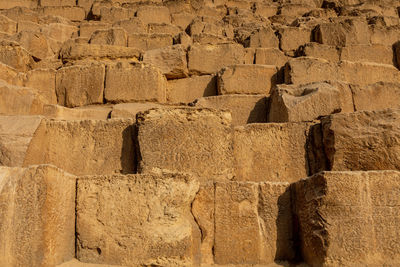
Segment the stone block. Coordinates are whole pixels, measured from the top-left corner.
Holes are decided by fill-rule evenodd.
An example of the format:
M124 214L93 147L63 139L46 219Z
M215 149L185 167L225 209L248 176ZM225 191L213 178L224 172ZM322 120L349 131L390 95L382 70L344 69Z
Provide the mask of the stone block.
M201 76L193 76L186 78L182 79L168 80L167 97L167 101L173 103L189 103L194 101L199 98L208 96L212 96L217 95L217 78L213 75L205 75Z
M82 21L79 26L79 36L82 37L86 38L90 38L95 31L100 30L104 30L108 29L112 27L110 23L101 22L97 21Z
M26 168L18 168L0 167L0 181L1 185L0 196L0 265L5 266L54 266L74 258L75 250L75 209L76 181L75 177L66 173L61 170L49 165L40 165Z
M68 107L74 107L93 104L102 104L103 102L105 71L105 65L95 63L90 65L76 65L69 67L64 67L58 70L56 76L56 88L58 104Z
M50 118L60 120L107 120L109 117L112 110L112 106L100 106L96 105L73 108L68 108L63 106L55 105L45 105L43 109L43 114L46 118Z
M306 44L299 49L298 53L302 56L318 58L327 60L331 62L339 62L341 53L340 55L341 50L334 46L327 45L314 42L311 42Z
M170 24L171 20L170 13L168 8L163 6L142 6L138 8L137 12L137 16L146 26L146 24L155 23L163 23Z
M195 106L197 107L228 110L232 113L232 125L236 126L240 125L244 125L248 123L261 123L267 121L268 105L269 98L264 95L221 95L217 96L213 96L205 97L200 98L195 101Z
M147 33L147 30L146 25L143 24L137 17L133 17L133 18L118 21L113 24L113 27L119 27L124 28L128 35L135 34L143 34Z
M101 21L103 22L112 23L117 22L121 20L126 20L131 18L135 16L136 9L132 9L115 6L110 6L110 7L102 5L101 5L99 11L99 16ZM95 13L95 7L93 4L92 12ZM102 3L100 1L99 4L101 4Z
M247 94L251 95L256 94L269 94L271 89L278 81L277 74L278 70L276 66L268 65L263 65L244 64L240 65L234 65L223 68L218 74L218 91L219 95L234 94Z
M112 29L97 30L92 34L90 39L89 42L91 44L106 45L123 46L127 46L127 35L126 31L122 28L110 28Z
M41 7L50 6L60 7L61 6L71 6L71 7L76 5L76 0L40 0L40 5Z
M292 51L296 50L301 46L311 41L311 30L307 28L301 27L282 27L284 28L280 28L278 32L280 41L280 49L283 51Z
M278 48L279 44L279 41L277 37L271 27L263 27L251 33L249 41L249 47L274 48Z
M232 178L233 162L231 119L230 113L226 111L219 111L207 109L177 108L175 109L155 109L147 111L137 115L139 158L139 164L138 169L139 173L148 173L155 170L162 169L168 169L174 171L195 173L203 183L215 179L224 180Z
M17 31L17 22L14 21L3 15L0 15L0 31L3 32L10 34L15 34Z
M35 8L38 6L38 1L36 0L15 0L11 1L2 1L0 4L0 9L11 9L15 7Z
M233 147L234 153L235 179L241 181L252 181L259 182L263 181L284 182L293 182L308 176L308 161L305 148L307 143L307 139L308 133L311 123L269 123L267 124L251 124L235 127Z
M255 64L270 65L274 65L278 67L279 68L283 67L289 59L284 53L277 48L257 48L255 51Z
M27 166L37 164L52 164L71 173L78 175L124 173L133 173L135 159L133 143L133 130L132 128L133 120L128 119L122 120L117 119L104 121L100 120L64 121L51 120L43 119L35 133L28 147L23 166Z
M79 22L84 20L86 18L86 14L84 9L80 7L74 6L68 7L70 6L51 6L47 7L44 7L39 10L40 13L44 15L59 16L75 22Z
M173 36L169 34L132 34L128 36L128 47L136 48L144 51L162 48L165 47L172 46L173 44Z
M0 62L1 62L19 71L25 72L31 69L34 61L30 53L16 42L12 42L3 40L4 41L0 41Z
M337 265L344 266L377 266L384 265L395 266L400 263L400 233L397 226L400 222L399 200L400 188L400 173L396 171L340 172L322 172L294 184L292 190L294 192L293 199L296 217L298 218L301 247L304 260L311 266Z
M200 262L200 232L191 213L191 204L199 187L198 181L191 176L180 174L163 172L159 174L92 176L79 178L77 184L77 258L85 262L134 266L139 265L188 266L197 266Z
M387 108L400 109L400 83L384 82L385 81L376 83L364 86L355 85L351 85L351 89L354 103L354 107L356 111L365 111L382 110Z
M118 102L147 101L166 102L166 87L167 85L165 77L159 69L147 64L139 63L134 63L118 62L118 63L107 64L104 97L107 102Z
M394 61L393 50L391 46L380 45L378 44L371 45L353 45L346 47L341 48L340 56L341 60L353 61L366 62L370 62L384 64L393 65Z
M79 31L78 27L72 25L68 25L61 23L51 23L41 26L40 31L48 37L62 43L70 39L74 36L77 36L78 31Z

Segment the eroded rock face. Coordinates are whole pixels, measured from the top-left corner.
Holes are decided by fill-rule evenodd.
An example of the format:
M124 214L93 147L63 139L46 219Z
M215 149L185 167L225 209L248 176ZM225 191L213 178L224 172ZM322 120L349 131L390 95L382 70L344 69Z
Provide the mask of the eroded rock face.
M0 265L5 266L53 266L72 259L75 254L75 195L76 181L75 177L49 165L39 165L26 168L20 168L0 167Z
M400 173L396 171L385 171L347 172L323 172L293 184L294 193L295 212L299 222L302 253L305 261L312 266L337 265L351 266L356 265L380 265L384 264L395 265L400 263L399 229L395 226L400 223L399 211Z
M158 174L94 176L79 177L77 184L77 259L86 262L134 266L135 265L143 265L192 266L198 264L200 260L200 231L196 224L190 211L192 202L199 188L199 182L191 176L165 172Z

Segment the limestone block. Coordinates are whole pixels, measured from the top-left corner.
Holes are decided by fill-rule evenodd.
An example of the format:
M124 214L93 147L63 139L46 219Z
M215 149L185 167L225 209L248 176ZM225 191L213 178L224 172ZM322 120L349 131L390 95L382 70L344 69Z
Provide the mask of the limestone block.
M333 62L338 62L340 59L340 52L341 52L337 47L313 42L306 44L299 49L300 50L299 52L301 56L311 57L323 59ZM342 48L345 49L347 48Z
M394 44L399 41L400 37L399 25L389 26L384 26L372 25L369 27L370 31L370 35L371 43L374 44L389 45L389 46Z
M94 263L115 264L127 266L146 265L181 266L196 266L200 259L200 232L190 211L192 202L199 187L198 181L191 176L180 174L163 172L159 174L90 176L79 178L77 185L77 257L81 261Z
M279 41L277 37L271 27L263 27L255 31L250 35L249 46L250 47L274 48L278 48L279 44Z
M107 45L123 46L127 46L127 36L126 31L122 28L110 28L112 29L97 30L92 34L90 39L89 42L90 44Z
M101 21L104 22L113 23L118 21L123 20L129 19L135 16L136 9L132 9L115 6L108 7L103 5L100 6L99 14ZM93 5L92 11L96 10L95 9L95 6Z
M291 51L296 50L301 46L311 41L311 30L307 28L301 27L284 27L280 29L279 29L278 33L280 38L280 49L284 51Z
M51 118L61 120L107 120L112 110L112 106L96 106L98 105L80 107L74 108L68 108L63 106L55 105L45 105L43 109L43 115L47 118Z
M22 20L18 20L17 28L17 32L25 31L29 31L33 32L40 31L41 26L37 23L30 21Z
M327 170L337 171L354 170L400 170L400 114L399 110L387 110L380 111L368 111L343 114L336 114L325 117L322 121L322 132L324 148L328 163Z
M170 34L132 34L128 36L128 47L136 48L145 51L150 50L157 49L173 45L173 36Z
M86 17L86 14L84 9L80 7L74 6L47 6L49 7L45 7L41 8L39 12L44 15L60 16L72 21L77 22L83 21Z
M177 26L181 28L180 29L184 30L188 27L195 17L195 14L190 13L186 12L178 12L180 13L175 13L171 14L171 22L172 24Z
M72 36L77 35L78 31L78 27L72 25L68 25L61 23L49 23L51 24L46 24L41 26L40 31L47 36L59 42L64 42L72 38Z
M105 65L95 63L90 65L76 65L69 67L65 67L58 70L56 76L56 88L58 104L68 107L74 107L92 104L101 104L103 102L105 71Z
M124 28L128 35L135 34L143 34L147 33L147 29L145 25L136 17L128 19L118 21L113 24L113 27L119 27Z
M36 0L13 0L11 1L1 1L0 5L0 9L11 9L15 7L35 8L36 8L38 4L38 1Z
M4 40L0 42L0 62L1 62L17 70L22 72L27 71L31 69L34 61L32 57L27 50L26 50L21 46L17 43Z
M137 12L137 16L145 25L151 23L167 23L167 24L171 23L170 13L168 8L163 6L142 6L138 8Z
M314 38L318 43L342 47L357 44L362 44L366 45L369 44L369 33L367 21L362 17L359 18L355 17L341 17L331 22L323 23L317 26L314 32Z
M174 25L165 23L152 23L148 24L147 30L149 34L170 34L174 36L179 34L179 33L183 31L178 27Z
M146 63L151 64L159 68L166 77L168 79L184 78L188 76L187 62L186 55L186 51L182 45L175 45L153 50L146 51L143 55L143 62Z
M255 64L270 65L274 65L280 68L284 66L289 59L284 53L277 48L257 48L255 51Z
M48 57L54 56L54 54L52 50L51 51L51 46L50 41L46 37L44 34L35 32L23 31L15 35L12 39L18 43L24 48L34 57L41 60Z
M15 167L22 166L28 146L41 120L40 116L0 116L0 166L8 166Z
M14 7L7 8L1 11L0 13L5 16L17 22L21 21L21 20L34 22L35 23L39 23L39 15L36 11L31 10L29 6L25 6L16 4ZM13 3L16 2L16 3L21 2L29 2L33 3L34 1L37 6L37 1L35 0L15 0L17 1L12 1Z
M244 125L248 123L259 123L266 122L267 118L268 108L268 97L265 95L221 95L217 96L213 96L205 97L200 98L195 101L195 106L197 107L228 110L232 113L232 125L236 126L240 125Z
M168 80L167 100L168 102L177 103L189 103L194 101L198 98L217 95L217 78L213 75L205 75L201 76L193 76L186 78L182 79Z
M108 29L112 27L111 24L103 22L95 21L82 21L79 26L79 36L81 37L90 38L95 31L100 30L104 30Z
M400 222L399 200L400 188L400 173L396 171L343 172L323 172L293 184L295 211L296 215L299 221L301 246L304 260L311 266L373 266L386 265L395 266L400 263L399 229L397 226Z
M378 83L367 85L368 86L351 85L351 90L353 95L354 105L356 111L363 111L382 110L388 108L400 109L400 83L384 82L378 82Z
M133 63L119 62L114 64L108 64L106 70L105 91L104 96L107 102L117 102L148 101L165 102L166 98L166 87L167 85L166 80L160 70L150 65L139 63Z
M214 247L215 259L215 263L220 264L265 264L274 262L274 260L293 258L292 240L292 222L290 206L290 193L287 189L289 183L274 183L268 182L262 183L240 182L217 182L215 186L215 242Z
M309 121L315 120L322 116L340 112L354 112L352 98L352 93L349 86L337 86L324 82L318 82L299 86L293 85L279 85L274 89L270 99L270 109L268 115L268 122Z
M8 83L13 84L15 80L18 75L19 74L17 70L11 67L10 66L0 62L0 79Z
M166 106L156 103L152 103L146 102L144 103L138 102L134 103L123 103L117 104L112 106L112 110L110 114L111 118L130 118L136 121L136 116L138 113L146 111L150 109L157 108L167 108L172 107L173 109L173 106Z
M75 194L76 182L75 177L66 173L61 170L49 165L40 165L26 168L18 168L0 167L0 219L1 223L0 228L0 265L5 266L53 266L72 259L75 253Z
M201 182L206 182L215 179L227 180L232 177L233 160L231 120L231 116L229 112L206 109L178 108L176 109L153 109L137 115L138 139L139 149L138 153L139 157L139 164L138 169L139 173L148 173L154 170L161 169L168 169L173 171L188 172L198 175Z
M218 92L220 95L231 94L269 94L271 89L277 82L277 74L278 70L276 66L268 65L260 65L246 64L244 65L234 65L223 68L218 74Z
M311 123L269 123L267 124L251 124L235 127L234 136L234 153L235 179L241 181L254 181L293 182L308 176L308 163L305 148L307 141L307 136Z
M237 64L244 64L245 53L244 49L241 45L237 44L229 44L209 45L205 45L195 44L190 47L188 54L188 65L190 73L207 74L212 74L217 72L224 67Z
M387 46L378 44L371 45L353 45L346 47L341 48L340 56L341 60L354 61L367 62L371 62L383 64L393 65L394 61L393 50L391 46Z
M0 15L0 31L3 32L10 34L15 34L17 30L17 22L14 21L10 19L3 15Z
M132 173L134 169L134 157L132 120L127 119L123 120L109 120L105 121L99 120L67 121L47 120L41 122L28 148L24 162L24 166L39 164L52 164L71 173L78 175L124 173Z
M76 0L40 0L40 6L44 7L45 6L71 6L71 7L76 5Z

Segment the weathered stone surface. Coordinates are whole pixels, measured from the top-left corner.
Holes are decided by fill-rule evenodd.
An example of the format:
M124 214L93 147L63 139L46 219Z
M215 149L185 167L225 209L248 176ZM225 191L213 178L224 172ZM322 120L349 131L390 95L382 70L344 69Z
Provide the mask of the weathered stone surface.
M108 64L106 70L105 90L104 94L105 100L109 102L147 101L166 102L166 91L167 83L165 78L159 69L147 64L137 63L120 62L113 64Z
M93 64L89 65L76 65L69 67L65 67L58 70L56 76L56 88L58 104L68 107L74 107L92 104L101 104L103 102L105 71L105 66L102 64Z
M353 45L346 47L341 48L340 56L341 60L353 61L370 62L393 65L394 61L393 50L391 46L387 46L376 44L371 45Z
M167 24L171 23L171 20L169 10L167 7L159 6L143 6L138 8L137 12L137 16L144 24L155 23L167 23Z
M134 156L132 120L118 120L98 121L94 120L74 121L58 121L44 119L40 124L33 137L28 149L24 162L24 166L36 164L52 164L67 171L76 175L124 173L132 173L134 170Z
M58 16L66 18L69 20L79 22L85 19L86 14L84 9L80 7L74 6L47 6L49 7L44 7L39 10L40 13L44 15Z
M80 107L76 108L68 108L63 106L55 105L45 105L43 109L43 115L48 118L51 118L61 120L104 120L108 119L110 114L112 110L112 106L96 106L98 105Z
M284 66L289 59L283 52L276 48L257 48L255 51L255 64L272 65L274 65L280 68Z
M15 167L22 166L28 146L41 120L40 116L0 116L0 166L8 166Z
M300 46L310 42L311 40L311 30L307 28L299 27L284 27L278 30L278 32L280 40L280 49L284 51L290 51L297 50Z
M217 78L213 75L205 75L201 76L193 76L188 78L171 80L168 81L167 96L167 101L174 103L189 103L194 101L198 98L208 96L212 96L217 95Z
M24 48L34 57L41 60L42 59L53 56L54 54L51 48L51 44L50 43L44 34L35 32L26 31L22 31L12 38L12 39L17 42Z
M0 15L0 31L3 32L7 33L12 34L16 33L17 29L17 22L14 21L10 19L3 15Z
M253 65L247 64L245 65L234 65L223 68L218 74L218 92L220 95L231 94L269 94L271 89L277 82L277 74L278 70L276 66L268 65Z
M232 178L233 161L231 119L230 113L225 111L217 111L205 109L180 108L182 109L153 109L137 115L139 158L138 172L142 173L148 173L154 170L161 169L168 169L174 171L190 172L199 176L201 181L205 182L214 178L223 180Z
M306 44L299 49L298 53L302 56L318 58L327 60L333 62L339 62L341 53L340 55L341 50L334 46L322 44L314 42L311 42ZM342 48L345 49L347 48Z
M325 117L322 121L322 133L324 149L327 159L327 163L326 170L338 171L353 170L400 170L400 114L399 110L389 110L379 111L369 111L344 114L336 114Z
M188 65L190 73L207 74L212 74L218 72L222 68L231 65L239 64L243 64L245 55L244 49L241 45L237 44L204 45L195 44L190 47L188 54Z
M95 21L84 21L80 23L79 28L79 36L82 37L86 38L90 38L95 31L100 30L105 30L111 28L111 24L103 22Z
M136 48L137 49L144 51L162 48L165 47L172 46L173 44L173 36L170 34L132 34L128 36L128 47Z
M186 51L182 45L176 45L153 50L146 51L143 55L143 62L157 66L168 79L184 78L188 76L187 62L186 55Z
M244 126L235 127L234 140L235 179L241 181L256 181L293 182L308 176L308 162L305 148L307 141L308 130L312 123L269 123L267 124L251 124Z
M330 114L342 112L350 112L354 111L352 99L352 92L349 86L337 86L324 82L318 82L299 86L293 85L279 85L274 89L270 99L270 107L268 115L268 122L311 121Z
M37 7L38 3L38 1L34 0L16 0L12 1L2 1L0 4L0 9L10 9L16 7L20 7L33 8Z
M139 265L194 266L200 262L200 232L190 211L192 202L199 187L198 181L192 177L187 175L163 172L159 174L92 176L78 178L77 189L77 259L87 262L126 265L130 266Z
M215 263L220 264L261 264L271 263L275 260L293 258L292 240L292 232L291 225L292 221L290 207L291 203L289 190L287 191L288 183L272 183L268 182L264 183L238 182L217 182L215 188L215 243L214 247L215 259ZM238 242L238 240L247 240L244 242Z
M400 173L395 171L371 171L369 172L323 172L296 183L293 187L295 194L294 200L296 215L299 221L301 246L304 260L312 266L336 265L347 266L373 266L384 265L397 266L400 262L399 230L397 226L400 222L399 211Z
M382 82L378 82L378 83L367 85L368 86L351 85L351 89L353 96L354 103L354 107L356 111L363 111L382 110L388 108L393 108L400 109L400 83Z
M262 27L251 34L249 38L249 47L273 48L278 48L279 44L279 41L277 37L271 27Z
M170 106L164 106L160 104L156 103L152 103L144 102L146 103L137 102L135 103L122 103L114 105L112 108L111 115L110 113L111 118L130 118L134 120L136 120L136 115L137 113L146 111L150 109L157 108L163 108L163 107L167 108Z
M0 44L0 62L1 62L19 71L27 71L31 69L33 64L33 59L29 52L27 51L17 43L8 41L1 41Z
M217 109L228 110L232 113L232 125L236 126L239 125L244 125L248 123L259 123L266 122L267 118L268 108L268 98L264 95L221 95L217 96L204 97L200 98L195 101L195 106L197 107Z
M90 44L107 45L123 46L127 46L127 35L126 31L122 28L110 28L112 29L97 30L93 32L89 41Z
M75 253L75 194L76 182L75 177L49 165L41 165L24 168L18 168L0 167L0 241L0 265L5 266L53 266L72 259Z
M124 28L128 35L133 34L142 34L147 33L147 30L144 24L136 17L125 20L121 20L113 24L114 27L119 27Z

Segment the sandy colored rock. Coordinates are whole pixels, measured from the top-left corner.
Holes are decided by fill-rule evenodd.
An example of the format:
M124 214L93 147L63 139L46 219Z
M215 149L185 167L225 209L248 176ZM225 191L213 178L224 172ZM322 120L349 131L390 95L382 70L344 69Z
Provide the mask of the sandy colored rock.
M280 49L284 51L291 51L296 50L301 46L311 41L311 30L307 28L297 27L284 27L278 30L278 32L280 40Z
M137 16L144 24L155 23L167 23L167 24L171 23L171 20L169 10L167 7L159 6L143 6L138 8L137 12Z
M63 106L55 105L45 105L43 109L43 116L50 118L61 120L107 120L112 110L112 107L104 106L96 106L98 105L91 106L87 106L75 108L68 108Z
M188 52L188 65L190 73L201 74L212 74L218 72L221 68L232 65L239 64L243 64L245 55L244 49L241 45L235 44L206 45L193 44L190 48Z
M159 169L168 169L173 171L188 172L198 175L201 182L205 182L215 179L219 179L223 180L232 178L233 157L232 144L231 116L229 112L206 109L181 108L179 109L156 109L147 111L137 115L139 158L138 173L147 173Z
M126 31L122 28L112 28L110 29L100 30L96 30L91 36L90 40L89 41L90 44L107 45L123 46L127 46L127 36Z
M1 186L0 195L0 240L0 265L5 266L53 266L72 259L75 253L75 192L76 182L75 177L66 173L61 170L49 165L41 165L25 168L18 168L0 167L0 182Z
M215 263L220 264L266 264L282 258L289 259L293 257L293 252L291 240L292 236L291 225L292 221L290 207L291 203L289 190L287 192L288 183L272 183L268 182L264 183L238 182L217 182L215 188L215 243L214 247ZM238 240L247 240L244 242L238 242Z
M38 3L38 1L34 0L15 0L11 1L2 1L0 4L0 9L10 9L16 7L20 7L33 8L37 7Z
M166 102L166 91L167 83L165 78L159 69L147 64L139 63L133 63L119 62L114 64L108 64L106 71L105 90L104 95L106 102L121 102L144 101Z
M340 59L340 54L341 50L334 46L327 45L314 42L312 42L304 45L305 46L300 47L298 53L302 56L318 58L327 60L333 62L338 62ZM347 48L342 48L345 49Z
M65 67L58 70L56 76L56 88L58 104L68 107L74 107L93 104L99 104L103 103L105 72L105 66L102 64L92 64L88 65L76 65L69 67Z
M16 33L17 29L17 22L14 21L10 19L3 15L0 15L0 31L3 32L7 33L12 34Z
M277 74L278 70L276 66L268 65L253 65L248 64L244 65L235 65L226 67L221 70L218 74L218 92L220 95L231 94L269 94L271 89L277 82Z
M18 74L18 71L10 66L0 62L0 79L8 83L14 83L15 80Z
M235 179L241 181L254 181L259 182L263 181L284 182L293 182L308 176L308 163L305 148L308 133L311 123L270 123L266 124L251 124L244 126L235 126L233 147L234 153Z
M113 24L113 27L119 27L124 28L128 35L133 34L142 34L147 33L146 25L145 25L136 17L131 18L126 20L121 20Z
M82 21L79 26L79 36L82 37L86 38L90 38L95 31L100 30L106 30L112 27L110 23L101 22L97 21Z
M392 65L394 64L393 50L391 46L387 46L376 44L372 45L353 45L346 47L341 48L341 52L340 56L341 60L353 61L370 62Z
M194 266L199 263L200 232L190 211L192 202L199 187L198 181L189 175L162 172L158 174L91 176L78 178L77 189L77 259L86 262L125 265L131 266L140 265Z
M75 6L76 4L76 0L40 0L40 4L42 7L47 6Z
M267 118L268 108L268 97L265 95L221 95L217 96L204 97L200 98L195 101L195 106L201 108L207 108L227 110L231 111L232 117L232 125L236 126L240 125L244 125L248 123L259 123L266 122Z
M372 84L365 86L351 85L351 90L353 95L354 105L356 111L364 111L382 110L387 108L391 108L400 109L400 84L396 83L386 82L377 82L379 83Z
M174 103L189 103L194 101L198 98L208 96L212 96L217 95L217 78L213 75L205 75L201 76L192 76L187 78L170 80L168 81L167 96L167 101Z
M182 45L175 45L153 50L146 51L143 55L143 62L146 63L151 64L158 67L166 77L167 79L171 79L184 78L188 76L187 62L186 55L186 51Z
M40 30L42 33L51 38L59 42L64 42L72 38L72 36L77 35L78 33L78 27L72 25L68 25L61 23L48 23L50 24L43 25Z
M71 173L78 175L124 173L132 173L134 170L134 157L132 120L128 119L122 120L106 120L60 121L44 119L40 124L29 146L24 162L24 166L36 164L52 164Z
M136 114L142 112L155 108L167 108L170 106L164 106L160 104L156 103L150 103L146 102L142 103L141 102L138 102L134 103L122 103L114 105L112 108L111 115L110 113L111 118L130 118L134 120L136 120Z
M369 266L386 264L396 266L400 263L399 231L396 226L400 221L397 195L400 191L400 173L395 171L372 171L368 172L323 172L296 183L293 187L295 194L295 212L299 221L302 252L304 260L311 266L336 265L353 266L358 265Z
M44 15L48 15L57 16L63 17L69 19L69 20L78 22L84 20L86 16L85 11L83 8L75 6L47 6L49 7L44 7L40 9L40 13Z
M337 86L324 82L318 82L300 86L290 85L277 85L271 96L269 113L268 114L268 122L311 121L330 114L342 112L350 112L354 111L353 107L352 94L349 86Z
M48 41L45 35L41 33L37 33L26 31L21 31L15 36L14 36L13 40L19 43L24 48L34 57L41 60L42 59L53 56L54 54L51 49L51 45Z
M14 42L6 41L0 41L0 62L1 62L17 70L22 72L27 71L31 69L34 61L32 57L27 50L26 50L18 44Z
M277 48L257 48L255 51L255 64L270 65L274 65L280 68L284 66L289 59L284 53Z
M165 47L172 46L173 44L173 36L170 34L132 34L128 36L128 47L136 48L137 49L144 51L162 48Z
M271 27L263 27L251 33L249 40L249 47L253 47L272 48L278 48L279 44L279 41Z

